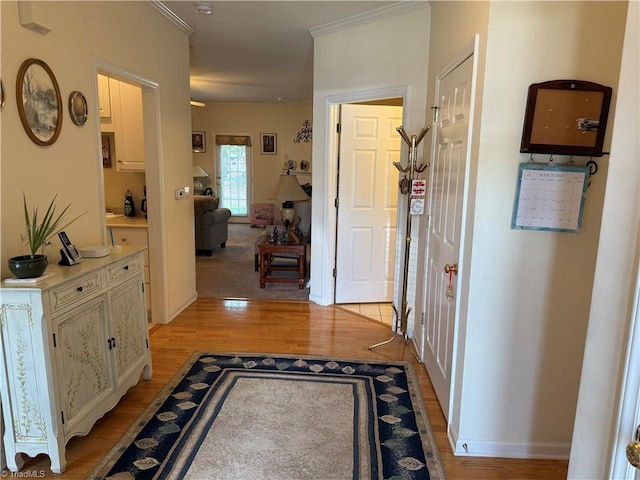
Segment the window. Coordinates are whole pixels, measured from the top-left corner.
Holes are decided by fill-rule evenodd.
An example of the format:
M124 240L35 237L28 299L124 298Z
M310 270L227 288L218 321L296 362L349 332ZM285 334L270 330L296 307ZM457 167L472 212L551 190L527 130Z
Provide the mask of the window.
M251 145L250 138L246 136L228 136L216 135L216 142L218 149L218 185L220 201L220 206L230 209L233 216L248 217L250 198L249 197Z

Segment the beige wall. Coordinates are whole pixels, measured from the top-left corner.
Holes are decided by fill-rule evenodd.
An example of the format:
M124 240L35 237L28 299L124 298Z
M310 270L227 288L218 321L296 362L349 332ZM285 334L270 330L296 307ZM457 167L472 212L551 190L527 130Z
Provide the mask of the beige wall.
M437 2L433 4L432 60L428 84L457 49L480 33L478 94L472 154L468 234L466 247L468 284L465 289L456 349L456 383L453 392L450 429L457 453L465 454L464 443L470 454L492 456L568 456L573 425L599 234L608 158L597 159L601 168L588 189L582 229L579 234L511 230L510 225L514 202L518 163L529 161L529 156L519 153L527 89L531 83L564 78L584 79L614 87L614 103L619 70L626 4L622 2ZM608 150L613 126L611 112L605 145ZM459 28L451 28L456 18L462 18ZM584 163L588 158L575 158L576 163ZM569 160L556 156L557 163Z
M208 103L206 107L192 107L192 120L193 130L206 132L206 153L193 153L193 163L199 165L211 175L208 185L212 185L216 174L217 151L215 147L215 134L226 135L230 134L249 135L252 140L252 203L274 203L269 198L277 182L278 176L283 172L282 165L288 159L296 160L297 172L300 172L300 161L305 160L311 165L304 178L310 177L313 170L311 155L311 142L294 143L297 133L302 129L304 120L312 121L312 111L311 102L290 104L284 103L247 104L241 103ZM260 133L275 133L277 137L276 155L261 155Z
M311 249L311 266L310 299L321 304L332 304L334 297L334 279L332 275L335 253L336 212L334 206L336 187L337 157L332 140L337 118L332 117L331 106L343 103L354 103L374 99L404 96L403 111L403 126L409 135L418 134L425 125L427 68L429 56L429 32L430 10L425 2L404 2L403 7L407 9L394 16L344 30L326 33L316 36L314 51L314 95L313 114L314 118L313 171L314 185L312 211L313 236L323 239L325 248ZM403 144L401 156L406 159L406 148Z
M195 262L193 250L193 210L190 201L174 201L173 192L178 185L192 185L191 170L188 53L188 37L146 2L37 2L54 28L43 36L20 25L16 1L2 1L1 6L1 74L8 96L2 116L1 145L1 239L2 277L9 276L6 259L23 253L20 238L23 222L20 201L23 190L33 204L44 205L57 193L60 205L72 204L72 213L88 212L66 231L78 246L101 244L106 240L102 207L99 121L97 117L96 62L107 63L155 82L160 86L158 104L161 114L157 122L152 122L160 131L159 154L148 160L147 182L151 168L153 185L149 193L149 205L154 205L153 222L154 242L151 246L152 266L162 277L159 285L154 285L154 320L168 321L195 298ZM14 97L16 75L22 62L31 57L42 59L51 67L59 84L63 101L63 120L61 134L54 145L46 147L36 146L26 135L19 120ZM88 100L89 120L82 128L71 124L66 105L68 96L73 89L83 92ZM59 246L56 241L46 250L52 261L57 261Z

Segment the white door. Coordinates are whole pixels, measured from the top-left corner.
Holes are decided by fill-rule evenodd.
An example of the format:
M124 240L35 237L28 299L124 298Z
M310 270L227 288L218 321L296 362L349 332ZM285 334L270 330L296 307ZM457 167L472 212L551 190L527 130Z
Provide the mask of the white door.
M434 136L430 170L429 204L430 218L427 234L427 251L424 276L426 278L424 311L426 315L422 338L424 349L424 362L445 416L448 417L454 328L456 317L458 275L445 272L445 265L457 266L461 244L460 238L469 127L470 102L473 67L473 57L469 57L454 69L436 78L436 104L438 108L438 121L434 123ZM465 272L460 268L460 275Z
M335 303L391 302L393 298L396 238L396 222L398 191L398 172L392 163L400 160L400 137L396 130L402 123L402 107L363 105L343 105L341 112L340 157L338 187L338 203Z

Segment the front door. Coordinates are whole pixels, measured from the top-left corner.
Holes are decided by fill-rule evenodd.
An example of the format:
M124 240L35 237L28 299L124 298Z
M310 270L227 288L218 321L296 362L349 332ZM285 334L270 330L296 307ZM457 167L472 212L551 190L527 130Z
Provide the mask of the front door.
M430 218L427 234L427 258L424 275L426 279L424 312L426 312L426 320L422 334L426 367L445 416L448 417L452 363L453 337L456 318L458 276L465 273L462 268L456 272L461 244L460 238L469 128L469 119L473 63L473 57L469 57L452 70L436 78L436 104L438 108L438 121L434 123L434 143L431 159L429 206Z
M396 128L402 124L402 106L343 105L341 112L340 158L338 187L339 208L338 206L335 303L391 302L393 298L396 240L396 221L398 190L398 171L392 164L399 161L401 140Z

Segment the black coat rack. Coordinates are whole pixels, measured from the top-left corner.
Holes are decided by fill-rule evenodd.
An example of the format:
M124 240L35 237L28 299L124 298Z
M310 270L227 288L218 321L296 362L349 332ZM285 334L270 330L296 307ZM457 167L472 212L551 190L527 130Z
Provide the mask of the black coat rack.
M400 326L400 331L405 343L418 362L423 363L408 341L407 331L408 323L408 317L411 310L407 302L407 293L411 235L412 214L411 211L411 199L408 198L406 204L405 244L402 277L402 289L400 314L394 303L392 307L395 317L392 337L386 341L368 346L369 350L384 345L391 343L398 335L398 321ZM404 173L404 177L400 180L399 185L402 195L409 194L411 190L411 183L413 182L415 173L419 173L425 170L429 163L423 163L417 164L417 147L426 133L430 130L430 126L424 127L418 136L414 135L409 137L402 126L396 129L409 148L408 157L408 164L405 168L398 162L393 162L393 164L400 172Z

